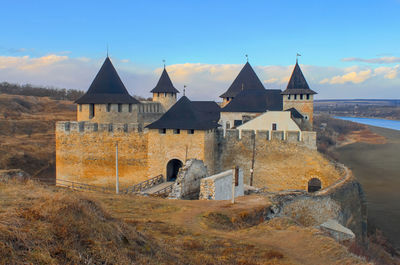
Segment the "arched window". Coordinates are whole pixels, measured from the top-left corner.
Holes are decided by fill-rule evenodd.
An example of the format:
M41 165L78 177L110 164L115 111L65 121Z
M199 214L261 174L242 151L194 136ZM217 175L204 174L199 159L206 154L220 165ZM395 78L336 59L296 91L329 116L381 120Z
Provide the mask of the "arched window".
M228 120L226 123L226 129L230 129L230 122Z

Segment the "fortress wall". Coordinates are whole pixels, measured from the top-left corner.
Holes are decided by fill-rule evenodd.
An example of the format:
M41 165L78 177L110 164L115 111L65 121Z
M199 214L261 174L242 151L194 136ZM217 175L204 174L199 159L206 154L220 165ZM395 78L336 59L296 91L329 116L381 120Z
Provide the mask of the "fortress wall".
M115 186L115 149L116 142L118 142L119 154L119 172L120 186L122 187L136 183L147 179L147 148L148 134L141 129L137 124L101 124L85 122L58 122L56 125L56 178L97 185L106 185Z
M248 131L242 130L240 139L238 130L227 130L224 138L222 129L216 131L215 159L214 172L221 172L232 168L236 165L243 169L245 185L250 183L250 171L252 163L253 153L253 144L255 138L254 175L254 180L253 185L260 187L267 187L268 190L275 191L287 189L296 189L307 190L308 181L312 178L315 177L320 179L323 187L329 186L337 180L340 176L333 166L306 142L296 140L300 136L294 132L286 132L285 140L280 140L284 133L279 131L274 132L262 131ZM315 132L301 132L301 137L306 136L309 141L315 136ZM268 140L270 135L272 140Z
M208 169L210 163L212 168L213 165L213 158L212 151L206 154L205 149L205 145L209 146L212 145L214 132L208 131L195 130L193 134L188 134L187 130L180 130L180 134L174 134L172 129L167 129L165 134L160 134L158 130L153 129L148 132L149 153L148 156L149 160L148 161L149 167L148 176L155 176L159 174L166 176L166 171L167 163L172 159L178 159L184 164L186 160L194 158L199 160L203 160ZM205 142L207 137L207 143ZM213 147L207 147L211 149Z
M110 111L107 110L109 104L94 104L94 117L90 117L90 104L77 104L77 121L89 121L93 123L138 123L138 118L137 120L138 114L139 104L121 104L121 112L118 112L118 104L110 104ZM129 112L129 105L131 105L131 112ZM79 109L82 108L82 111Z

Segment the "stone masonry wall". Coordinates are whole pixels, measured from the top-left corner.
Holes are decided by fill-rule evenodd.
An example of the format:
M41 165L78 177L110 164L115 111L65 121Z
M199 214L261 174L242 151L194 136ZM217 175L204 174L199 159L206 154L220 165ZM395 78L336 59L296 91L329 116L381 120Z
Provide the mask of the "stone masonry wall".
M203 160L205 165L212 170L214 164L213 155L209 155L208 151L212 153L213 149L209 142L214 140L214 133L211 131L194 130L194 134L188 134L187 130L180 130L180 134L174 134L173 129L167 129L165 134L160 134L159 130L151 129L148 133L148 161L149 167L148 176L154 176L160 174L166 175L166 169L168 162L172 159L178 159L184 164L186 160L194 158L199 160ZM209 146L210 150L206 150L204 146ZM208 173L212 173L212 171Z
M147 179L148 160L147 155L148 134L140 131L137 124L102 124L83 122L58 122L56 126L56 175L57 179L61 179L98 185L107 186L115 186L115 150L116 142L118 142L119 154L119 178L121 188Z
M284 95L283 98L283 109L286 110L291 108L295 108L301 113L305 115L308 115L310 123L312 124L313 122L313 114L314 106L313 99L313 95L310 95L310 99L309 100L305 99L307 95L304 95L304 99L300 101L300 95L297 95L297 99L295 101L293 95L291 95L291 99L289 100L287 99L288 95Z
M244 180L246 184L250 184L250 171L252 164L254 140L255 138L254 161L254 181L253 185L259 187L265 187L272 191L277 191L287 189L295 189L306 190L309 180L315 177L320 179L323 187L329 186L336 181L340 177L336 171L334 166L325 159L313 148L307 148L316 144L311 141L315 138L315 132L301 132L303 141L298 141L299 137L290 132L283 141L282 132L278 131L270 135L267 131L257 131L256 135L254 131L248 131L242 130L240 139L238 130L227 130L224 138L222 130L216 130L215 159L214 172L220 172L238 166L243 169L244 175Z

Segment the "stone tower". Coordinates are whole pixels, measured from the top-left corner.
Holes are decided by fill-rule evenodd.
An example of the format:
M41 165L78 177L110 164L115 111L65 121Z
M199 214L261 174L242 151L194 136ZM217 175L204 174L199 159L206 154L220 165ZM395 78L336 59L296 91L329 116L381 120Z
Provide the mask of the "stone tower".
M164 111L165 112L170 109L170 107L174 105L176 103L177 99L177 93L179 93L179 91L174 87L170 78L164 66L164 68L161 76L156 86L156 87L151 90L151 93L153 93L153 101L155 102L159 102L161 105Z
M255 90L264 91L265 89L262 83L249 63L248 61L244 66L227 91L220 96L223 100L221 107L225 106L239 93L244 90Z
M296 59L296 64L288 84L286 90L282 92L283 100L283 110L287 110L291 108L294 108L302 114L306 119L310 121L311 125L313 121L313 111L314 107L313 100L313 95L318 93L310 89L304 76L301 70L297 60Z
M109 57L107 57L88 90L84 95L74 102L78 104L77 108L77 121L87 121L99 123L136 123L138 120L138 106L141 103L130 95L122 82Z

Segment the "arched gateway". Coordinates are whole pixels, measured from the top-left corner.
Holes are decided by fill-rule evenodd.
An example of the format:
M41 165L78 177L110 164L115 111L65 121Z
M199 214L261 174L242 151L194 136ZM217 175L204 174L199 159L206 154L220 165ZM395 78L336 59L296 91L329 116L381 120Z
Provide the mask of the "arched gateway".
M180 160L176 159L171 159L167 164L167 181L175 181L177 177L179 170L182 166L183 164Z
M321 181L317 178L312 178L308 183L308 192L315 192L321 189Z

